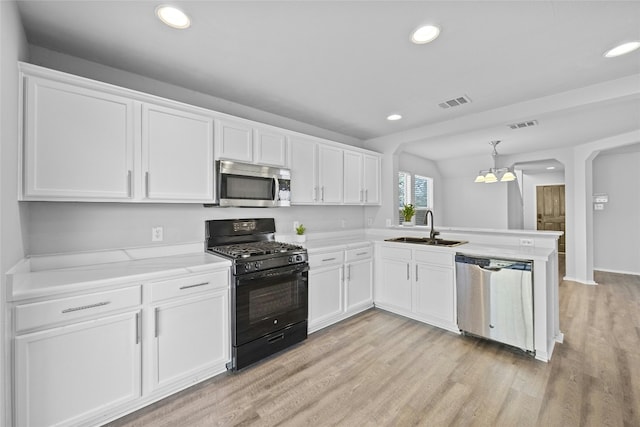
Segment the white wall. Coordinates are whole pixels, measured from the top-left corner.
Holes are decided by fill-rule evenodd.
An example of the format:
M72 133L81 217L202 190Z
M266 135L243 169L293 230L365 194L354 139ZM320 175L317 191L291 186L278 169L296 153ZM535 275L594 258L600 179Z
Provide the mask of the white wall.
M0 185L2 198L0 200L0 273L0 343L0 425L10 425L8 409L5 405L10 392L10 383L7 379L10 350L4 346L8 315L5 311L5 297L6 293L5 272L24 256L23 235L24 231L22 217L23 213L17 202L18 124L18 73L16 60L27 60L27 42L19 17L15 1L0 1Z
M593 194L603 193L608 195L609 200L602 211L593 211L594 251L594 269L625 273L640 274L640 152L630 153L610 154L603 150L593 161Z
M564 184L564 172L554 172L552 173L539 173L531 174L523 173L522 183L523 191L523 200L524 222L523 220L524 229L529 230L537 230L537 216L536 187L538 186L551 185L560 185Z
M445 177L442 190L445 195L444 205L446 213L444 226L455 226L497 229L508 229L507 196L508 186L504 183L485 184L481 183L474 183L475 173L471 173L472 177L467 176Z
M293 234L293 221L299 221L305 225L308 234L342 231L342 219L346 222L344 230L364 228L363 208L356 206L299 206L280 208L208 208L195 204L151 204L30 202L28 222L30 228L28 253L32 255L147 246L166 244L175 244L204 241L204 221L208 219L219 219L269 217L275 218L277 231L282 234ZM151 242L151 227L163 226L164 239L162 243Z

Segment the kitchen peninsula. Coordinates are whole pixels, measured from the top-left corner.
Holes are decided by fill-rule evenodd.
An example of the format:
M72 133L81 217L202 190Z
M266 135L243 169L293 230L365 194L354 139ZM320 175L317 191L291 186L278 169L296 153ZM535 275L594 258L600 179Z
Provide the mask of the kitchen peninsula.
M400 237L428 237L430 228L422 226L405 227L396 226L385 228L367 229L363 231L325 233L309 236L306 246L312 260L317 254L330 256L317 257L324 259L337 258L341 252L356 248L365 241L374 242L373 273L373 305L383 309L458 333L455 298L455 269L454 260L456 253L533 261L534 346L536 359L547 362L551 359L555 344L563 342L563 335L559 327L558 266L557 242L562 232L526 230L503 230L457 227L436 227L441 239L466 241L461 246L447 247L391 242L385 240ZM418 274L421 268L426 268L424 274L435 274L432 281L441 285L440 289L436 291L429 284L421 285L423 275ZM348 316L343 313L333 319L340 320ZM388 261L385 265L385 255L389 255ZM325 327L333 322L323 322Z

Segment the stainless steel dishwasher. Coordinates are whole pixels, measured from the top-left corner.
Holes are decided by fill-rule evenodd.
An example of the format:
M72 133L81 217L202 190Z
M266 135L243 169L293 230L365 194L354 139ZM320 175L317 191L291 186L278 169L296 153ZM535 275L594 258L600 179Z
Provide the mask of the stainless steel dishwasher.
M530 353L534 352L533 292L532 283L532 260L512 260L476 257L458 253L455 258L456 262L457 309L458 317L458 327L464 333L468 333L518 347Z

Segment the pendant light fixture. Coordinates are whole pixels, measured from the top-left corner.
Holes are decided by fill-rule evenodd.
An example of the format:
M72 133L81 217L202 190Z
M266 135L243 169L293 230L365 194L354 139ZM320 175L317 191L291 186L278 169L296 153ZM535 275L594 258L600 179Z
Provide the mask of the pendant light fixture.
M496 147L501 141L491 141L490 144L492 145L493 149L492 155L493 159L494 167L490 168L487 170L481 170L476 178L474 182L479 183L507 182L516 180L516 176L511 169L506 167L502 168L497 168L497 159L498 155Z

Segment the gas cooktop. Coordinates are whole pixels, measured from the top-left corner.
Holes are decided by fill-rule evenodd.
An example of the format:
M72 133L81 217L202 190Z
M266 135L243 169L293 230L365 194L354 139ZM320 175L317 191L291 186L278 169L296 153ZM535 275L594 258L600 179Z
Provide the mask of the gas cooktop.
M248 258L253 256L268 255L286 255L289 253L304 250L301 246L275 241L261 241L255 242L225 245L210 247L209 250L218 254L235 259Z

